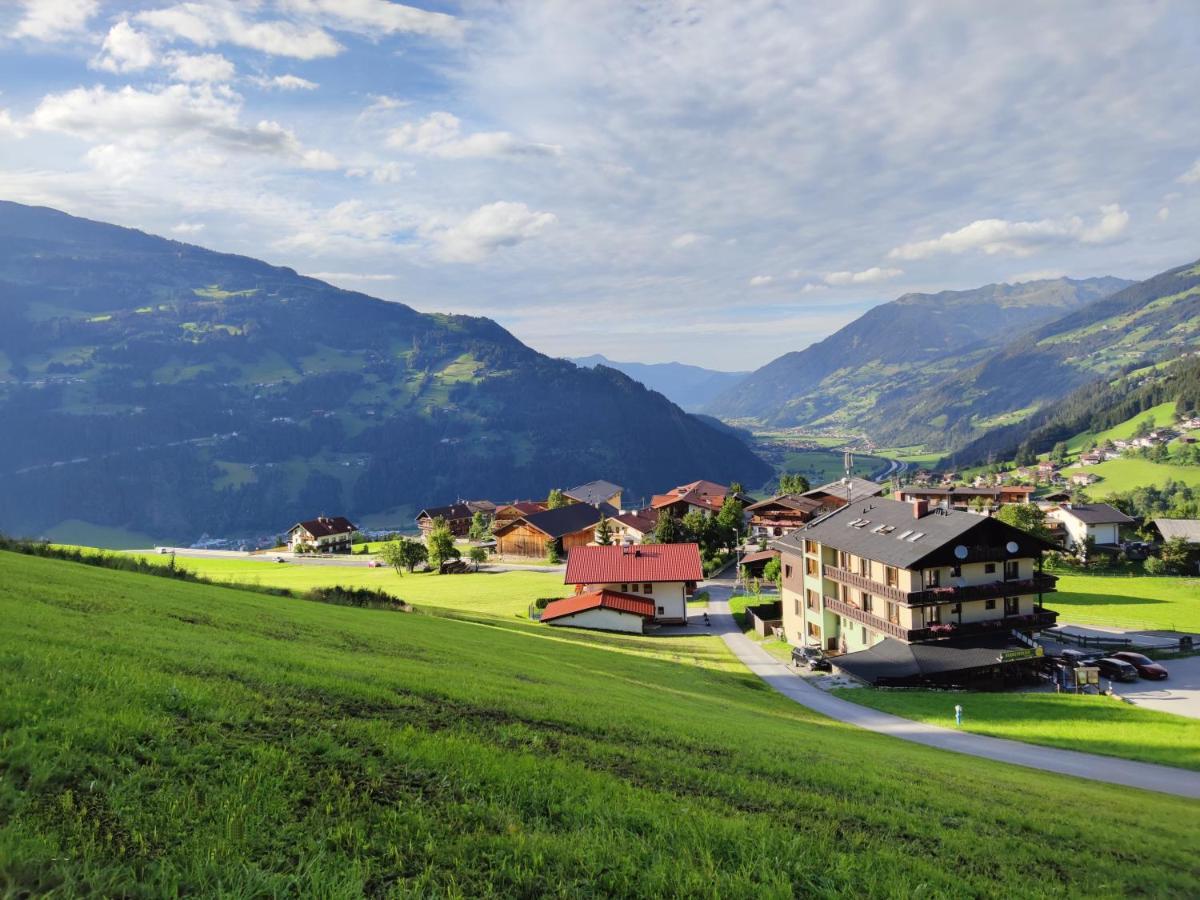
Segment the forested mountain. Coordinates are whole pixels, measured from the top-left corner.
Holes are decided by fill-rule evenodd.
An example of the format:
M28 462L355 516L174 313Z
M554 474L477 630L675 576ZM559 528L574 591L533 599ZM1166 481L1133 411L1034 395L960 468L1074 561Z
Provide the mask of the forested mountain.
M501 499L544 494L549 487L605 477L640 495L700 477L760 485L771 471L737 436L709 426L612 368L586 369L538 354L488 319L432 314L344 290L250 258L223 254L46 209L0 202L0 422L0 530L34 534L70 517L182 541L202 534L272 531L318 513L359 516L478 496Z
M576 365L591 367L603 365L623 372L652 390L657 391L687 411L700 411L722 392L731 388L747 376L748 372L725 372L675 362L651 364L613 361L599 354L571 359Z
M978 362L915 396L874 432L882 442L927 443L950 449L965 446L992 428L1019 423L1044 405L1062 398L1074 389L1102 380L1113 380L1121 374L1154 363L1169 361L1200 347L1200 263L1189 263L1132 285L1054 321L1034 329Z
M894 429L894 422L920 392L980 363L1019 333L1098 300L1131 283L1118 278L1105 277L1080 280L1062 278L1014 284L994 284L972 290L907 295L876 307L819 343L776 359L721 394L704 411L728 419L743 419L783 426L831 426L861 430L875 436Z

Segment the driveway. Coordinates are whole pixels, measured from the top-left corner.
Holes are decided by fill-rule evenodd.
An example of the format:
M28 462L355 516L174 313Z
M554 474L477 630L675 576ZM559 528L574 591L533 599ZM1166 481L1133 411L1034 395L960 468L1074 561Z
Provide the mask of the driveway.
M1040 770L1196 799L1200 799L1200 773L1182 769L1028 744L933 726L884 713L832 696L809 684L743 634L730 614L728 601L731 591L727 583L706 583L712 600L708 606L714 632L720 634L735 655L755 674L788 699L833 719L876 732L923 745Z
M1141 707L1200 719L1200 655L1181 659L1162 661L1171 676L1166 682L1141 680L1135 683L1113 682L1113 689L1115 693Z

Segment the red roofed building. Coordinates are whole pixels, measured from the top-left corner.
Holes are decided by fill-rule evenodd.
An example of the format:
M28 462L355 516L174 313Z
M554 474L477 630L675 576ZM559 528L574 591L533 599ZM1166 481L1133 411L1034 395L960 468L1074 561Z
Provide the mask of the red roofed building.
M695 507L710 515L718 513L730 491L730 487L705 480L701 480L678 486L667 493L652 496L651 508L660 512L664 511L680 519ZM739 492L736 497L745 504L754 503L753 498Z
M652 599L608 590L600 590L581 593L571 597L549 603L541 615L541 621L555 626L578 627L596 630L642 633L647 623L656 619L655 605Z
M639 595L653 604L655 623L687 623L686 599L703 575L699 549L696 543L678 544L665 544L574 547L569 554L564 582L575 585L578 594L599 591L607 591L624 595Z

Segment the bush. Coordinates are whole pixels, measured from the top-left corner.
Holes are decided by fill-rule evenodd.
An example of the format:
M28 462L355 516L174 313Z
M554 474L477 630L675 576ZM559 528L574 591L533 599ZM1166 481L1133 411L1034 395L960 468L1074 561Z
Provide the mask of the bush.
M1144 563L1144 571L1147 576L1163 576L1168 574L1168 566L1159 557L1148 557Z
M411 611L411 607L406 602L383 591L363 588L348 588L340 586L314 588L303 595L305 599L330 604L372 609L385 609L399 611Z

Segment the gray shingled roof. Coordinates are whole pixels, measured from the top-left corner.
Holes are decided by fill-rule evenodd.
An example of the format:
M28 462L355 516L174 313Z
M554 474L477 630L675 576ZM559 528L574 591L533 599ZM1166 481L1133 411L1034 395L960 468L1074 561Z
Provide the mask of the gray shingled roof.
M604 480L595 480L563 491L564 495L585 504L596 505L607 501L615 494L623 491L623 487Z
M1191 543L1200 544L1200 520L1194 519L1175 519L1159 518L1152 521L1165 540L1176 538L1182 538Z
M852 501L878 495L883 492L884 486L863 478L851 477L849 481L850 497ZM802 493L803 497L811 497L819 495L827 495L845 499L847 495L847 485L841 480L837 480Z
M974 528L984 527L1012 533L1002 541L1014 540L1021 548L1017 555L1033 555L1043 548L1038 539L996 519L960 510L933 510L919 519L915 517L913 503L873 497L861 502L857 501L819 518L775 542L775 546L795 552L801 550L803 539L813 539L833 548L903 568L911 568L922 559L947 544L966 542L964 536ZM860 528L850 524L859 520L867 520Z
M1132 524L1135 520L1111 505L1106 503L1085 504L1071 503L1059 506L1061 510L1086 524Z

